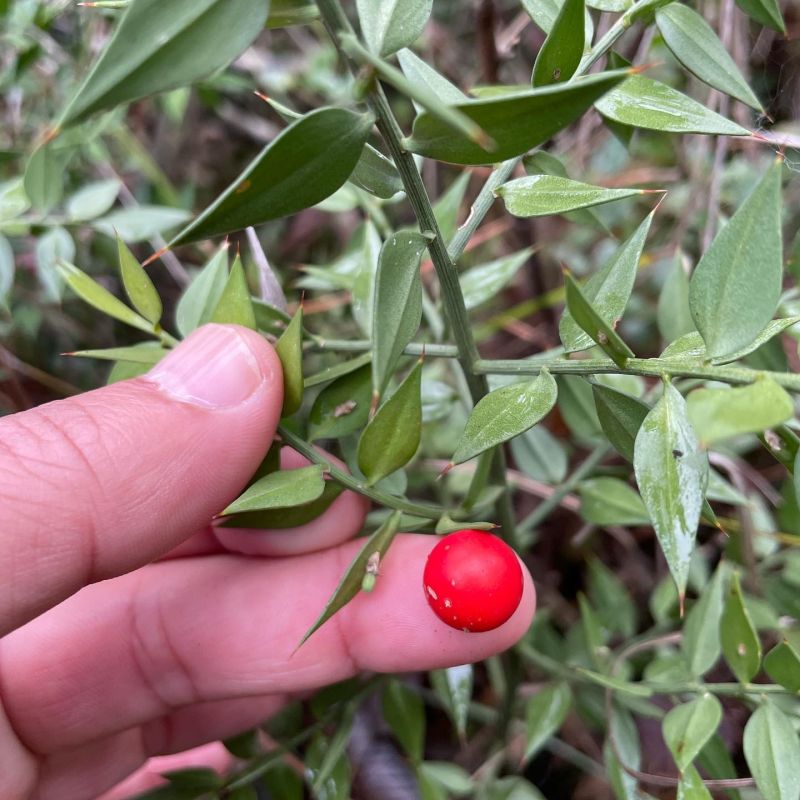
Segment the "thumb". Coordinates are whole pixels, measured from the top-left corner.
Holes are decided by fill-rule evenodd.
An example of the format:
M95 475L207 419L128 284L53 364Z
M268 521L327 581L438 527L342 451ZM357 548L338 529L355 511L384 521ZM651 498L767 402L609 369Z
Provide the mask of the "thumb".
M202 527L238 494L261 461L274 435L282 403L281 365L271 347L255 332L236 326L207 325L192 334L145 376L0 419L0 568L4 585L0 597L0 634L18 626L88 583L133 570L161 555Z

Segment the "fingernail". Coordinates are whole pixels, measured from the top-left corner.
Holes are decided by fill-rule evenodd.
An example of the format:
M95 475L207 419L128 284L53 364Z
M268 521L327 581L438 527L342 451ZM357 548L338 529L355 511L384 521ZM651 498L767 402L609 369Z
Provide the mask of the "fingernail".
M178 400L210 408L224 408L237 405L248 399L264 381L265 377L261 369L259 361L242 332L233 327L211 324L198 329L153 368L145 377L158 385L161 390Z

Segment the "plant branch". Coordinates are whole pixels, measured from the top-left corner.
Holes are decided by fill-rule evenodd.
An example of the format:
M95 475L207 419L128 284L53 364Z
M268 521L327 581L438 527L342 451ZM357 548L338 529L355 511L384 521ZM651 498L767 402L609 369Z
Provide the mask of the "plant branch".
M366 99L377 119L376 124L385 141L399 173L422 234L433 234L428 248L440 285L445 314L458 350L458 355L474 404L488 392L488 383L485 376L476 374L473 366L479 358L457 271L450 257L424 184L412 156L402 145L403 135L380 83L374 79L368 88ZM357 67L342 48L342 36L351 41L355 34L338 0L317 0L321 17L335 44L344 55L352 71L356 75ZM496 507L499 522L509 540L515 542L515 522L508 489L506 488ZM493 463L492 477L505 487L505 456L501 447Z
M278 433L282 440L303 456L313 463L322 466L332 479L349 489L358 493L382 505L408 514L433 520L437 520L446 512L445 508L406 500L365 485L351 475L338 468L333 462L324 456L321 452L285 427L279 426Z

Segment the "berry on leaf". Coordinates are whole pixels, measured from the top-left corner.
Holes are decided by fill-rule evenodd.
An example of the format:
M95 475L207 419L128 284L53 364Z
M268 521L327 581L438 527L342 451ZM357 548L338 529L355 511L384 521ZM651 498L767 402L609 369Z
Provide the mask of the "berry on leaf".
M438 617L449 626L465 631L480 632L492 630L505 623L519 606L523 590L523 575L519 561L514 551L497 536L482 530L464 529L443 537L429 554L423 574L423 586L427 601Z

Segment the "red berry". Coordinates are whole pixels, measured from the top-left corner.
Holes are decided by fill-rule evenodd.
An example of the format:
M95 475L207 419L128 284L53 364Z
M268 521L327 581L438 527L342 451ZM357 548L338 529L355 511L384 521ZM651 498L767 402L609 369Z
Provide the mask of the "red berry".
M423 574L423 586L428 603L439 618L453 628L474 632L488 631L497 628L510 618L519 605L523 590L523 574L518 558L512 549L496 536L482 530L464 529L443 537L429 554Z

